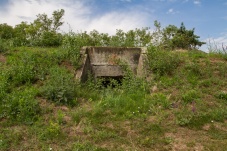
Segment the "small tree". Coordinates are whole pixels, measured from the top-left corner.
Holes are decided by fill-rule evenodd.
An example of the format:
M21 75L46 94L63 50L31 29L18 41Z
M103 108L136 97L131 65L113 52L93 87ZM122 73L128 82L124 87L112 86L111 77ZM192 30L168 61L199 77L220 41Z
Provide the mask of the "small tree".
M175 35L172 40L175 48L190 49L196 49L198 45L199 47L203 44L205 44L205 42L198 41L200 37L194 34L194 29L195 31L194 27L192 30L186 30L186 28L182 22L181 25L179 29L177 29L177 31Z
M14 28L14 39L13 41L15 46L19 46L26 45L28 43L26 35L26 29L30 26L26 23L28 22L21 22L21 24L16 25Z
M48 17L47 14L39 14L37 15L37 19L26 28L26 31L27 37L30 41L31 46L32 45L45 46L58 46L60 45L62 41L62 37L61 34L58 33L58 31L61 25L63 25L62 17L63 17L65 11L62 9L60 10L54 11L51 18Z
M187 30L183 22L179 28L174 25L170 25L162 29L161 30L161 26L159 22L155 21L155 26L156 28L152 35L153 35L153 39L152 40L154 44L154 45L159 46L164 49L168 49L172 50L177 49L185 49L189 50L192 49L196 49L204 44L206 43L199 40L200 37L194 34L195 29L194 28L191 30Z
M13 43L11 39L12 39L14 35L14 31L12 26L10 26L5 23L4 24L0 24L0 53L3 52L7 51L12 45L13 47Z
M0 24L0 38L3 39L11 39L14 35L13 27L8 25L5 23L4 24Z

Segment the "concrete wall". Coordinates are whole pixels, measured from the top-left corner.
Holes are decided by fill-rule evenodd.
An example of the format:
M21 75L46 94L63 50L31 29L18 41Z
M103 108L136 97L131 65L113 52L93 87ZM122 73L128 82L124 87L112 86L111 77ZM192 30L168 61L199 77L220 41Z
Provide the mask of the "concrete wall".
M81 50L81 56L83 56L83 62L82 69L78 70L77 77L81 79L81 82L86 81L88 73L90 72L95 78L98 77L119 77L124 76L124 72L122 68L119 64L119 62L124 62L122 63L127 64L134 74L140 76L142 75L144 63L143 63L146 56L145 53L146 50L143 48L120 47L119 47L83 47Z

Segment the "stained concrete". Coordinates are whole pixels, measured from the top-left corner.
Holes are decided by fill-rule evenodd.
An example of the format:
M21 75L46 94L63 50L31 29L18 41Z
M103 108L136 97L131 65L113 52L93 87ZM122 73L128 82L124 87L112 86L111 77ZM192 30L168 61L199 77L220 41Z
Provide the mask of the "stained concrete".
M93 77L95 78L104 77L112 78L119 77L124 77L124 71L120 65L119 62L126 64L135 75L141 77L144 75L145 70L143 70L145 66L144 62L146 61L146 48L144 47L140 48L128 47L84 47L81 49L82 65L80 69L76 71L76 76L80 81L85 82L87 79L90 72Z

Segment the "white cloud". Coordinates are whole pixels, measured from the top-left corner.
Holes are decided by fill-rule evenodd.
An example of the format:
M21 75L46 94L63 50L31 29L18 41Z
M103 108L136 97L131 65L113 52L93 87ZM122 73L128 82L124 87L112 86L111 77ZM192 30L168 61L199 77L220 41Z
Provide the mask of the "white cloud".
M199 0L194 0L193 4L194 3L196 5L200 5L201 3L201 1Z
M173 9L169 9L167 13L173 13Z
M137 28L141 27L145 25L145 14L138 12L111 12L109 13L104 15L98 18L96 18L90 21L90 25L88 26L88 30L92 30L95 29L99 31L106 32L112 34L114 34L116 30L117 29L121 29L125 31L129 31L128 30Z
M147 23L145 22L151 18L148 13L140 10L131 8L119 11L114 11L114 10L97 15L96 11L93 7L97 9L93 4L91 0L66 0L68 1L58 0L10 0L6 6L5 4L4 11L0 9L0 19L1 17L0 23L6 23L13 26L20 23L22 21L26 21L29 23L33 21L37 17L35 16L39 14L46 13L50 17L54 10L64 9L65 11L64 19L65 24L63 25L62 30L68 32L70 26L75 32L76 30L89 31L95 29L101 32L104 32L112 34L115 33L116 29L121 29L125 31L141 27L146 27ZM129 2L132 0L123 0Z
M180 12L178 11L176 11L172 8L171 8L165 13L170 14L175 14Z
M6 7L6 11L5 13L0 10L0 14L1 22L5 22L8 24L13 25L18 24L22 21L32 22L36 17L36 15L40 14L45 13L50 16L54 10L57 10L62 8L66 10L66 18L73 17L73 16L77 17L82 15L91 13L88 8L84 6L84 4L78 1L66 1L68 2L58 0L54 1L52 0L46 1L48 0L21 0L13 1L15 0L10 0L8 4L9 5L4 6ZM73 14L68 14L71 13Z

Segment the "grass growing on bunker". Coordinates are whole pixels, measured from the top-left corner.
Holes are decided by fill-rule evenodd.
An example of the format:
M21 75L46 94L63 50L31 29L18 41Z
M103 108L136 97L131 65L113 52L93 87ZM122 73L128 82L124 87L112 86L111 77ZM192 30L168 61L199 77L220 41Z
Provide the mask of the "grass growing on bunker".
M196 51L176 52L168 51L158 51L155 47L148 48L148 73L153 73L144 78L137 78L128 71L126 75L122 80L120 84L115 80L110 81L110 86L103 86L102 80L94 82L91 77L85 84L79 83L74 77L74 72L78 65L69 53L73 52L62 51L62 48L47 48L21 47L0 54L1 58L0 67L0 150L194 150L225 150L227 147L227 140L226 136L227 128L227 104L226 97L227 91L226 87L227 83L227 63L224 58L218 55L211 55Z

